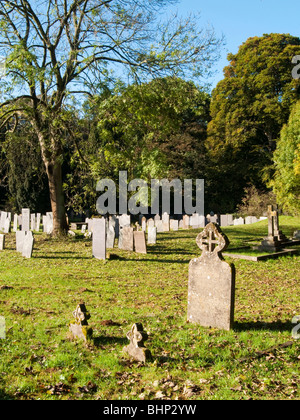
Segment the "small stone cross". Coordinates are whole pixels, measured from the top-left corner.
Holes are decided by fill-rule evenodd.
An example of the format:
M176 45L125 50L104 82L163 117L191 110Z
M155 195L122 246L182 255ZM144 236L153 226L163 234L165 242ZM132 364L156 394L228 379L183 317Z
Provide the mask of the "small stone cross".
M147 333L143 330L143 326L139 323L135 323L127 334L127 338L130 340L130 344L122 349L123 350L136 360L140 362L145 362L151 358L151 354L149 350L144 347L144 341L146 341L148 337Z
M92 328L88 327L88 323L87 321L90 317L90 313L86 311L85 303L84 305L83 303L78 305L73 313L75 320L76 321L72 321L69 325L69 329L72 334L74 338L80 338L87 342L87 339L93 335L93 331Z

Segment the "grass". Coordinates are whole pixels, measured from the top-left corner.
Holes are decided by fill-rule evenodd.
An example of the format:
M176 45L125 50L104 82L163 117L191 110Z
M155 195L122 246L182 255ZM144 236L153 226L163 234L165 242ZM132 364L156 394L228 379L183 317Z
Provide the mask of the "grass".
M299 255L260 262L226 259L236 266L236 300L234 329L228 332L186 323L188 268L188 262L201 254L194 240L199 230L182 231L159 234L157 244L149 246L147 255L126 252L115 248L111 259L104 262L92 258L91 241L83 238L81 234L63 241L48 238L43 234L37 234L33 258L28 260L15 252L13 233L6 238L7 249L0 254L0 315L6 318L6 338L0 340L0 399L87 399L136 400L169 399L173 400L226 399L299 399L299 359L300 341L292 338L292 318L300 313L299 290ZM150 336L146 343L154 359L145 365L130 360L121 350L128 344L126 335L134 322L141 322ZM67 326L72 319L72 312L80 302L84 301L91 316L88 324L93 328L94 338L88 344L70 339ZM259 241L267 233L267 221L256 224L224 228L233 248L244 246L250 241ZM300 226L300 218L280 217L280 226L288 237Z

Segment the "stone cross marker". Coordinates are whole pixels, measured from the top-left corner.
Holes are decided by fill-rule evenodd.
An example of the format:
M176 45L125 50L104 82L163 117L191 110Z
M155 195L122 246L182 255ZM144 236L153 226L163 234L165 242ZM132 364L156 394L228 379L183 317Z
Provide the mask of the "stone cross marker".
M287 241L286 237L279 228L279 221L278 210L277 206L269 205L267 214L268 216L268 237L264 239L259 247L259 249L263 251L267 251L276 252L280 250L282 243Z
M94 257L101 260L105 260L106 258L106 220L103 216L102 218L97 218L93 219L93 229L92 248L92 252Z
M151 359L151 353L148 349L144 347L144 341L146 341L148 337L147 333L143 330L143 326L139 323L135 323L127 334L127 338L130 340L130 344L122 349L127 353L136 360L144 363L150 359Z
M209 223L201 233L196 237L196 243L202 251L201 256L190 261L189 268L188 295L188 306L187 317L189 322L198 323L205 327L213 327L228 330L232 329L234 317L235 279L235 271L234 266L230 265L223 260L221 253L230 243L226 237L216 223Z
M92 337L93 331L91 327L88 327L88 322L86 321L90 318L90 314L87 311L86 307L84 303L78 305L75 311L73 311L73 315L76 321L72 321L69 325L69 329L72 334L74 338L80 338L84 340L86 343L88 338Z

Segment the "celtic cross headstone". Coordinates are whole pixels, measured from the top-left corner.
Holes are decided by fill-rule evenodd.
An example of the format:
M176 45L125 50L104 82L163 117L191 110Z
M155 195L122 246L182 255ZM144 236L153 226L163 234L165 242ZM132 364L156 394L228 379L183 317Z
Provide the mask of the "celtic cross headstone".
M209 223L201 233L197 236L196 241L197 245L203 251L201 256L190 261L189 268L188 295L188 304L187 317L189 322L198 323L205 327L213 327L228 330L232 328L234 319L235 279L235 271L234 266L224 261L221 252L225 250L229 243L228 239L222 232L218 225L214 223Z

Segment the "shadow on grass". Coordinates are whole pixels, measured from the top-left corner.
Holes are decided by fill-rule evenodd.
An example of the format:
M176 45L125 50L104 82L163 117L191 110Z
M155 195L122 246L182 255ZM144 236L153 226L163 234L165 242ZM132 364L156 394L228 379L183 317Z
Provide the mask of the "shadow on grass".
M124 346L129 344L129 340L126 338L115 337L109 336L97 336L99 337L94 337L92 338L93 344L97 347L114 344L122 345Z
M274 322L235 322L234 325L234 330L239 332L246 331L288 331L292 331L293 326L292 322L289 321L285 322L278 321Z

